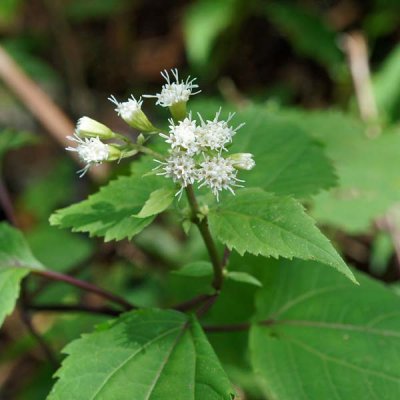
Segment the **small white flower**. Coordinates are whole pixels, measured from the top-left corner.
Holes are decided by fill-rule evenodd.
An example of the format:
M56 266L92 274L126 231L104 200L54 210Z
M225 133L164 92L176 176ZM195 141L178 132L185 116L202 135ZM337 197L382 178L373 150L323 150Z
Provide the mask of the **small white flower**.
M143 102L140 97L139 100L136 100L133 95L124 102L118 102L116 98L112 94L108 99L117 106L115 110L120 117L127 122L134 121L136 116L141 110L142 104Z
M69 136L66 138L79 144L75 147L67 147L66 150L70 151L77 152L79 157L86 165L82 170L77 171L81 173L80 177L82 177L93 164L100 164L104 161L108 159L110 152L109 147L110 146L100 141L99 137L91 138L82 138L75 134L74 136Z
M76 126L75 134L80 137L97 137L104 138L108 139L113 137L114 133L105 125L91 118L84 116L79 119Z
M230 156L229 158L232 162L233 166L238 169L246 170L250 170L255 167L255 162L253 158L253 154L249 153L238 153Z
M230 143L237 130L241 128L245 124L242 124L235 128L229 125L229 123L233 117L235 113L230 113L227 120L219 120L221 109L216 113L216 115L213 120L208 120L205 122L199 114L199 117L201 121L201 125L198 129L198 140L201 146L213 150L219 150L221 149L226 150L225 145Z
M238 171L233 167L232 160L223 158L220 154L212 158L207 156L206 156L204 161L200 164L201 168L199 172L199 180L204 182L198 187L208 186L219 201L219 192L224 189L228 190L234 195L233 187L242 187L236 182L243 182L236 177Z
M167 81L162 87L161 93L157 93L156 95L144 95L144 97L152 97L157 98L156 104L165 107L170 107L178 103L187 102L190 96L200 93L200 90L193 93L193 90L198 88L198 85L194 83L195 79L191 79L190 76L185 81L179 80L178 71L177 69L172 69L171 72L175 82L172 81L167 71L165 70L161 73L162 77Z
M172 149L184 149L188 155L194 155L199 151L199 147L197 141L197 131L196 122L191 119L191 114L186 118L182 121L179 121L176 125L172 119L169 120L170 124L169 129L170 127L169 135L161 134L159 135L166 139L166 142L170 144Z
M119 102L114 96L110 96L108 99L117 106L115 110L120 117L128 124L132 127L145 132L151 132L156 130L147 117L141 109L143 102L140 97L137 101L132 94L130 98L124 102Z
M155 160L161 164L158 168L162 167L162 172L160 172L156 175L161 175L172 179L175 183L179 183L181 185L181 189L178 191L177 195L181 195L184 188L193 183L198 179L198 172L195 161L189 156L185 153L181 152L172 152L168 158L163 162Z

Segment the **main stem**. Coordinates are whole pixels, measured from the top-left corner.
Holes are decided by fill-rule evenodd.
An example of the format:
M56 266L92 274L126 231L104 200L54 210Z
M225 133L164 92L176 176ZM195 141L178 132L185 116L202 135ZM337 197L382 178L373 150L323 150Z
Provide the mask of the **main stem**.
M191 208L192 214L192 220L197 226L200 232L207 249L213 268L214 273L214 277L212 285L217 292L219 292L222 286L223 280L223 266L220 259L215 243L211 235L209 228L207 217L205 216L201 218L199 216L201 212L192 186L188 185L186 188L187 197Z

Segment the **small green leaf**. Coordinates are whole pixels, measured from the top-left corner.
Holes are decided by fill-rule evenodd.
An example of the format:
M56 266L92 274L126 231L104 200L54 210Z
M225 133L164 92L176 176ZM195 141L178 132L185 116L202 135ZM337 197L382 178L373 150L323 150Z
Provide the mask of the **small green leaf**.
M226 276L226 279L238 282L249 284L255 286L261 287L263 286L261 282L256 278L250 274L245 272L233 271L228 271L225 276Z
M233 391L227 377L200 326L196 320L176 311L154 310L149 309L125 314L107 327L103 326L97 331L71 343L65 350L68 356L57 373L58 380L47 400L68 400L107 399L130 400L188 399L203 400L208 399L232 400Z
M241 255L248 252L256 255L260 254L266 257L282 257L290 259L294 257L307 260L316 260L335 268L355 283L356 281L353 274L336 251L330 242L315 226L314 221L305 213L301 204L290 198L274 196L261 190L247 189L239 192L214 208L210 209L209 216L210 231L220 240L230 248L234 248Z
M32 254L22 234L16 229L5 223L1 223L0 226L0 327L5 318L14 308L19 292L21 279L28 274L30 270L44 269L44 267Z
M156 215L166 210L170 206L174 199L176 190L169 188L161 188L151 193L149 198L146 202L141 210L135 217L141 218L145 218Z
M76 232L87 232L92 236L104 236L106 242L114 240L130 239L153 221L155 215L144 218L135 218L131 216L139 212L153 191L164 186L172 186L172 182L156 175L143 177L145 173L154 168L154 162L150 159L145 157L139 161L132 163L132 175L119 177L82 202L57 211L50 218L50 223L64 228L70 228Z
M32 134L25 132L16 132L9 130L4 130L0 132L0 160L2 159L6 152L35 142L35 138Z
M315 263L300 261L266 261L253 257L246 257L246 264L259 264L264 287L258 291L256 303L257 311L256 320L268 322L255 323L250 332L250 346L252 362L256 373L261 377L265 396L272 399L287 400L334 399L340 400L357 399L375 399L397 400L400 389L400 375L397 355L400 351L400 299L385 286L360 273L356 275L361 285L355 286L330 270L323 269Z
M210 262L202 261L197 261L199 262L194 262L186 265L184 266L180 269L172 272L173 274L181 276L194 277L207 277L212 275L213 273L213 268Z

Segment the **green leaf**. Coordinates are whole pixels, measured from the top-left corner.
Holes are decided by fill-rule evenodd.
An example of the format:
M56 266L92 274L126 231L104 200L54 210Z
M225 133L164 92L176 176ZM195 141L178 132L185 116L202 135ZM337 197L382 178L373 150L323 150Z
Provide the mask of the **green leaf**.
M20 282L24 276L28 274L30 270L44 269L43 265L33 256L22 234L16 229L5 223L1 223L0 226L0 327L5 318L14 308L19 292Z
M310 138L303 129L290 121L275 117L265 107L253 106L237 113L232 121L233 126L245 122L244 126L238 131L230 148L231 153L249 152L253 154L256 165L251 171L240 171L239 178L245 180L246 187L260 187L269 192L286 195L292 195L298 198L308 197L315 194L324 189L328 189L336 184L336 176L330 161L326 158L322 146ZM215 102L209 101L205 103L195 102L195 110L200 112L204 118L213 118L220 105ZM223 108L222 119L229 110L228 106Z
M173 271L172 273L176 275L191 277L204 277L211 276L213 273L213 268L210 262L203 261L199 261L197 262L193 262L182 267L181 269Z
M174 199L176 190L171 188L161 188L151 193L149 198L146 202L143 207L140 211L135 217L141 218L145 218L156 215L166 210L172 203Z
M398 110L400 103L400 46L397 46L386 58L378 73L374 77L374 91L377 103L380 113L386 116L392 121L397 119L399 115Z
M304 112L292 110L282 110L281 114L274 112L275 116L285 121L291 121L311 134L325 144L326 153L334 161L339 179L339 186L330 191L322 193L313 199L314 206L310 211L319 223L333 226L353 234L364 232L370 228L376 218L380 217L394 204L400 202L400 161L398 149L400 148L400 134L396 132L386 132L382 135L372 140L366 137L365 132L366 128L359 120L336 111L322 112Z
M294 257L307 260L316 260L333 267L355 282L354 276L326 237L316 228L312 219L304 213L303 207L293 199L285 197L278 197L260 190L252 189L240 190L237 195L228 199L218 206L210 210L209 221L211 233L230 248L234 248L241 255L248 252L256 255L260 254L266 257L284 257L290 259Z
M144 218L136 218L132 216L140 211L152 192L156 189L166 185L172 185L171 181L155 175L143 177L143 175L154 167L154 162L146 157L139 161L132 164L132 172L130 176L123 176L113 181L85 200L79 203L57 211L50 218L50 223L64 228L70 228L75 232L87 232L92 236L104 236L105 241L130 239L153 221L155 215Z
M32 134L25 132L17 132L9 130L4 130L0 132L0 161L7 152L9 151L35 142L35 138Z
M232 23L235 13L235 6L236 0L202 0L191 5L186 12L184 21L186 48L189 60L196 66L202 68L207 64L215 41L222 32Z
M329 270L324 270L314 263L297 261L265 262L261 259L247 258L248 263L267 264L262 268L264 288L259 291L256 303L257 309L257 320L268 322L254 324L250 333L250 348L255 371L262 378L265 395L269 398L284 400L335 399L339 400L358 399L376 399L396 400L400 391L400 375L397 355L400 351L400 299L385 286L361 274L357 274L360 285L355 287Z
M71 343L64 351L69 355L56 375L59 379L47 400L60 400L64 399L85 400L90 399L147 400L166 399L227 400L233 398L232 388L216 356L197 321L175 311L149 310L129 312L106 327L101 327L98 331Z
M250 274L245 272L235 271L228 271L225 276L226 276L226 279L231 280L242 283L244 283L259 287L262 287L262 283L256 278Z
M335 32L329 29L321 17L310 12L306 8L283 2L269 2L265 9L271 23L277 26L282 32L286 34L288 39L293 46L295 50L301 54L309 57L317 61L330 69L342 61L343 57L339 48L336 43Z

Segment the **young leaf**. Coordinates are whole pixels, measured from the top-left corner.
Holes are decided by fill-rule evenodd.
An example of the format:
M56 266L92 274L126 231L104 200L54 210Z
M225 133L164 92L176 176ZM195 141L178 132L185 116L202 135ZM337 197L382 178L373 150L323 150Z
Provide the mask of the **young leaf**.
M291 198L274 196L261 190L249 189L239 191L236 196L228 199L216 207L210 210L209 221L211 231L216 237L230 248L234 248L241 255L248 252L256 255L260 254L266 257L282 257L290 259L294 257L307 260L316 260L335 268L351 280L356 282L352 273L328 240L315 226L313 220L305 214L302 206Z
M199 261L197 262L193 262L184 266L180 269L175 271L173 271L173 274L182 276L193 277L205 277L210 276L213 274L213 270L212 266L210 262L203 261Z
M262 268L264 288L259 291L257 301L257 321L268 321L263 324L254 324L250 333L250 346L253 365L257 374L262 378L266 397L284 400L335 399L339 400L384 398L388 400L396 400L400 391L400 375L397 355L400 351L400 298L383 285L360 274L356 274L361 286L354 286L329 270L324 270L314 263L298 261L292 262L282 260L281 262L269 262ZM255 263L262 263L261 259L253 259Z
M154 191L151 193L149 198L144 205L140 212L135 216L139 218L145 218L156 215L166 210L170 206L174 199L176 190L172 188L165 188L165 187Z
M109 325L68 345L65 350L68 355L57 375L59 379L47 400L61 400L66 399L83 400L96 398L126 400L187 399L213 399L229 400L233 398L232 388L216 356L197 321L175 311L149 310L129 312Z
M171 183L167 180L155 175L143 177L143 175L154 167L154 162L150 159L145 158L133 164L131 176L123 176L113 181L85 200L79 203L57 211L50 218L50 223L65 228L70 228L76 232L87 232L92 236L104 236L106 242L113 240L121 240L125 238L131 238L142 230L153 221L154 215L143 218L136 218L132 216L140 211L152 192L161 187Z
M22 234L16 229L5 223L1 223L0 226L0 327L3 322L5 317L14 309L19 292L19 288L20 282L24 276L28 274L30 270L44 269L43 265L33 256Z
M256 278L248 273L244 272L236 271L228 271L226 274L226 279L231 280L238 282L249 284L254 286L261 287L263 286L261 282Z

